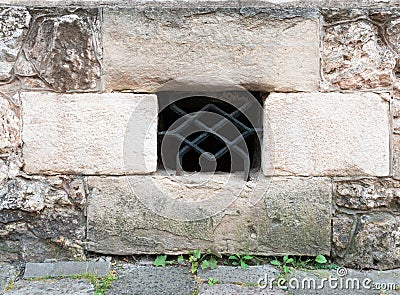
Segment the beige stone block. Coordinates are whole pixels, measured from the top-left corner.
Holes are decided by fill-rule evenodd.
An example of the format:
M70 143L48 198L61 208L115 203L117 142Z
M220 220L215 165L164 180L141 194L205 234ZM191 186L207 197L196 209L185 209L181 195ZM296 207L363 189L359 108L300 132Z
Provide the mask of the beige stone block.
M273 93L265 100L265 110L263 160L263 171L265 175L343 176L362 175L388 176L390 158L389 145L390 131L389 122L389 102L381 95L370 93L303 93L295 94ZM267 161L270 154L274 157L272 161ZM273 162L270 166L268 162Z
M139 92L153 92L165 82L182 78L211 85L241 85L253 90L300 91L314 91L318 89L319 81L319 21L317 15L309 11L294 10L283 13L276 10L262 9L250 16L239 9L195 8L179 9L159 8L150 9L134 9L108 8L104 10L104 64L105 90L132 89Z
M157 160L157 99L155 95L138 95L126 93L88 94L70 94L38 93L21 93L23 125L23 155L25 163L24 169L26 173L37 174L52 174L63 173L96 175L101 174L108 174L117 175L155 172Z

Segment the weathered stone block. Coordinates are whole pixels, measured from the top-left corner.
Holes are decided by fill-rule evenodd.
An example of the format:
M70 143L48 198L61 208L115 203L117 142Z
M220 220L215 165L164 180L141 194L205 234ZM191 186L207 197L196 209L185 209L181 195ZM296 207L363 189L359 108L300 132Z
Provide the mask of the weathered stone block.
M22 137L24 143L23 152L25 163L24 169L26 173L36 174L40 173L47 174L64 173L121 175L125 173L147 173L155 171L157 159L157 144L156 140L157 124L157 100L155 95L137 95L126 93L92 94L75 94L67 95L36 93L22 93L23 132Z
M344 180L335 182L336 190L336 204L339 206L351 209L364 210L368 210L382 208L397 210L400 210L400 182L389 179L363 179L354 181Z
M64 279L50 280L20 280L16 281L13 288L8 292L8 295L31 294L57 294L82 295L94 294L95 292L94 286L86 279L82 279L62 278Z
M9 80L13 74L13 68L23 43L27 30L28 30L31 17L27 9L22 7L1 7L0 10L0 81Z
M99 32L100 32L100 18L97 9L76 9L72 12L71 10L55 9L36 10L30 30L23 48L23 54L19 55L19 58L16 64L16 73L21 76L37 76L41 78L45 85L55 90L63 92L69 91L99 89L101 70L101 48Z
M263 171L265 175L313 175L328 176L367 175L388 176L390 156L389 149L390 128L389 119L389 102L379 95L371 93L351 93L347 94L335 93L316 93L282 94L272 93L265 102L264 141ZM275 156L272 161L268 159L269 154ZM274 162L271 168L269 162Z
M150 253L165 253L174 254L185 253L194 249L213 249L219 253L253 253L263 255L293 254L300 255L330 254L331 218L331 183L329 179L321 178L273 178L270 185L271 179L262 178L255 182L245 182L237 174L228 186L226 182L227 175L213 175L211 181L206 173L185 178L181 177L174 178L164 175L121 177L88 177L89 194L87 214L88 218L88 250L96 252L123 255ZM220 207L225 200L218 197L234 194L240 192L218 212L213 211L215 207ZM210 212L210 216L199 220L199 213ZM255 196L260 202L253 202ZM203 200L204 207L198 207Z
M239 84L253 90L302 91L314 91L318 89L319 79L319 25L318 14L313 10L295 9L282 11L271 9L245 9L191 8L171 9L158 7L150 9L105 8L104 13L104 70L106 90L132 89L139 92L153 92L164 83L173 79L193 78L195 82L213 85L228 84Z
M390 88L395 78L393 71L396 65L396 56L380 37L379 29L370 22L363 20L358 21L341 23L333 26L326 26L323 39L322 62L322 66L324 81L323 88L343 89L348 90Z
M118 267L118 280L114 282L107 292L109 295L132 294L150 293L157 294L193 294L195 291L195 283L191 276L188 273L188 269L179 267L178 268L172 267L161 268L148 265L125 264ZM145 283L146 287L143 287Z
M73 261L61 262L35 263L27 263L25 267L24 278L34 278L53 277L70 276L77 275L92 274L98 276L106 276L110 270L111 262L102 260L104 261L71 262Z

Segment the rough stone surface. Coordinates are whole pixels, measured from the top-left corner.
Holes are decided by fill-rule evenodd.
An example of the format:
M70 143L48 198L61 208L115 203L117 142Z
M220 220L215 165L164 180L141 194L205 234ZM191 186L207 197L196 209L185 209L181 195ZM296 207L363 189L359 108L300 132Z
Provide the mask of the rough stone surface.
M51 280L50 279L46 280L40 280L36 281L26 280L19 280L14 284L14 288L10 291L5 294L10 295L25 295L38 294L61 295L90 295L94 294L94 289L93 285L86 280L81 279L77 280L71 279Z
M393 178L400 180L400 137L398 134L394 134L393 137Z
M353 218L347 215L338 215L333 218L332 223L332 241L334 256L341 256L342 251L346 250L351 241L352 237L352 230L355 218Z
M400 267L400 232L399 227L400 221L400 217L387 213L372 213L362 215L359 219L352 243L345 258L339 261L345 265L350 266L361 266L366 268L381 269L390 269Z
M18 268L12 265L8 264L4 264L0 263L0 293L3 294L3 291L8 287L9 283L13 281L18 276L19 272Z
M14 105L8 99L4 97L0 94L0 154L7 152L15 151L20 144L20 126L19 109Z
M0 189L0 261L9 261L21 260L30 261L42 261L47 258L76 257L83 257L82 243L85 236L85 230L83 214L83 208L86 201L86 196L81 194L84 185L82 180L78 178L72 180L67 177L57 177L46 179L28 179L20 177L7 181Z
M197 276L203 280L203 281L207 282L210 277L217 279L220 284L240 284L257 285L259 280L265 277L266 273L270 278L275 278L279 276L279 271L274 267L270 265L262 265L260 266L252 266L245 270L245 271L239 267L225 266L219 266L213 270L208 269L206 270L198 270Z
M88 220L88 249L95 252L125 255L140 253L159 253L180 254L195 249L214 249L219 253L252 253L266 255L293 254L300 255L316 255L320 253L330 254L331 183L329 179L319 178L310 179L282 178L267 179L262 178L256 182L243 182L242 178L237 176L235 181L226 186L226 175L214 175L213 180L209 180L207 175L195 175L186 183L182 177L155 176L115 177L88 177L88 184L90 192L87 212ZM219 212L212 211L224 201L223 196L236 193L235 187L239 187L239 194ZM213 213L212 217L204 218L191 208L200 204L204 197L206 206L197 208L202 213L208 210ZM159 195L167 196L172 195L171 199L158 199ZM176 214L167 219L168 210ZM186 213L186 219L176 219ZM181 205L182 196L185 204ZM255 195L258 200L252 200Z
M334 180L335 201L337 208L333 222L333 234L332 239L333 247L332 256L341 264L366 268L385 269L398 267L400 258L399 245L400 234L399 233L399 218L398 214L400 206L399 197L399 185L398 181L392 179L372 178L366 178L357 180L339 179Z
M393 143L393 178L400 180L400 81L396 81L394 85L393 94L392 107L393 123L392 121L393 127L393 139L392 137Z
M13 153L6 153L1 155L0 158L0 184L2 185L6 183L6 181L14 178L18 176L21 176L21 168L23 165L23 163L21 159L21 155L19 149L15 154Z
M22 7L1 7L0 10L0 81L8 80L12 78L14 64L17 59L19 53L29 26L30 19L31 17L27 9Z
M319 24L315 10L288 10L284 13L269 9L218 9L214 8L196 9L171 9L165 8L143 9L117 9L106 8L104 12L104 69L106 90L132 89L139 92L153 92L164 83L171 80L183 78L193 79L195 83L206 83L214 85L225 84L239 84L253 90L300 91L316 91L319 83Z
M340 23L336 25L326 27L324 31L322 57L322 67L326 85L322 85L323 88L328 88L348 90L390 88L394 80L394 69L396 65L396 56L379 36L379 29L370 22L364 20L359 21Z
M186 268L175 268L171 267L165 268L157 268L150 266L138 266L126 264L116 269L118 274L119 279L113 283L107 294L111 295L136 294L192 294L194 290L194 282L191 277L189 270Z
M126 93L91 94L53 94L35 93L21 93L23 113L23 130L22 134L23 146L23 153L25 162L24 171L33 174L53 174L57 173L78 174L103 174L120 175L126 173L147 173L155 171L157 159L157 143L156 139L157 125L157 101L155 95L138 95Z
M388 176L390 159L389 146L389 103L378 94L368 93L316 93L282 94L272 93L265 102L264 141L264 152L263 171L265 175L305 175L338 176L361 175ZM274 156L273 167L269 166L266 156L272 152Z
M109 272L111 263L108 261L89 261L87 262L68 262L28 263L25 266L24 278L56 277L64 276L69 276L87 274L92 274L98 276L106 276Z
M101 69L100 65L101 53L101 48L99 36L100 26L98 9L77 9L73 12L69 10L56 9L48 10L40 10L34 11L34 19L25 43L23 47L24 54L21 54L16 64L16 74L23 76L35 76L41 79L46 85L57 91L62 91L91 90L99 88Z
M336 181L336 204L339 206L351 209L368 210L380 208L391 209L397 211L400 209L400 184L398 181L394 181L390 179L363 179L351 181L347 180L340 181Z

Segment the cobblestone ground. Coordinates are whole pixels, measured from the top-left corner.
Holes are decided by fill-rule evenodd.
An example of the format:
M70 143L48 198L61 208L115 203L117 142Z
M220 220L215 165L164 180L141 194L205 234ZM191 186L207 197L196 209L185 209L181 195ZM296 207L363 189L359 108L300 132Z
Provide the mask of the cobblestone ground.
M340 273L334 270L317 270L313 271L297 270L291 270L291 274L287 277L291 281L285 283L286 289L276 286L284 281L278 281L280 274L279 270L269 265L255 266L244 270L240 268L228 266L219 266L213 270L199 270L196 275L191 275L189 267L181 266L153 267L150 261L132 264L126 263L113 263L111 271L118 274L118 279L114 281L105 293L98 292L99 287L92 284L89 277L75 276L67 278L59 278L55 279L47 277L24 279L24 268L7 264L0 264L0 294L26 295L53 294L69 294L73 295L94 294L171 294L175 295L208 294L269 294L282 295L319 294L324 295L355 294L400 295L400 269L388 271L361 271L341 269ZM217 282L214 285L210 283L213 279Z

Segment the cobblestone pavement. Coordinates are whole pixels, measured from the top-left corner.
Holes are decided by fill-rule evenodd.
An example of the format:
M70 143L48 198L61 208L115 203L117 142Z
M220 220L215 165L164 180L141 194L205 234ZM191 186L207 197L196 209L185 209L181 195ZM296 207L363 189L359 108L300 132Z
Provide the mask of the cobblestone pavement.
M288 277L289 281L277 281L281 277L278 269L268 265L264 265L251 267L246 270L237 267L225 266L219 266L213 270L199 270L195 276L191 274L188 266L179 266L155 267L149 261L132 264L126 263L113 263L110 272L118 274L118 279L114 281L104 294L116 295L123 294L171 294L176 295L207 294L263 294L286 295L317 294L326 295L353 294L400 295L400 269L387 271L360 271L343 269L339 272L332 270L317 270L313 271L299 270L292 270ZM49 278L49 275L36 278L24 278L24 267L6 264L0 264L0 294L14 295L67 294L75 295L92 294L98 295L103 293L96 292L101 284L97 286L92 284L89 276L81 276L77 275L67 278ZM213 285L208 283L214 279L217 283ZM48 275L49 265L45 267ZM77 270L82 268L74 264ZM40 273L40 267L35 272ZM278 283L282 285L282 288L278 287Z

